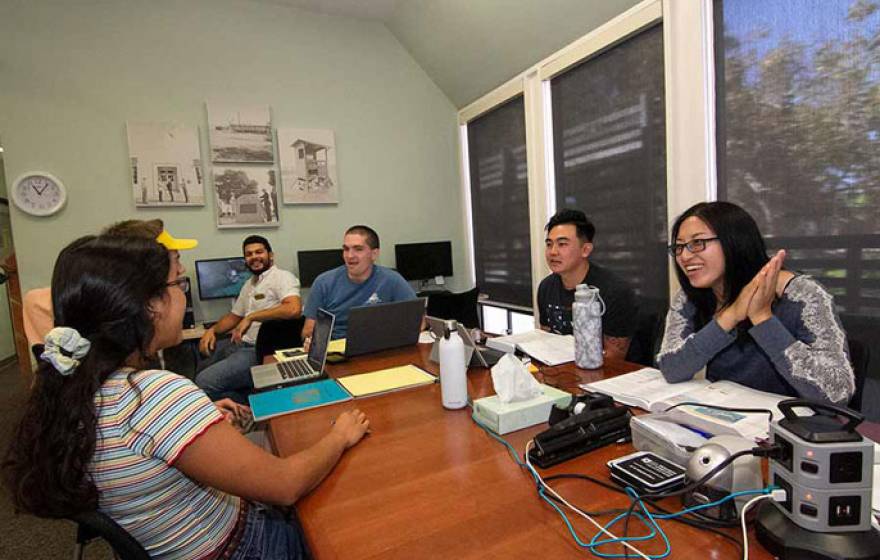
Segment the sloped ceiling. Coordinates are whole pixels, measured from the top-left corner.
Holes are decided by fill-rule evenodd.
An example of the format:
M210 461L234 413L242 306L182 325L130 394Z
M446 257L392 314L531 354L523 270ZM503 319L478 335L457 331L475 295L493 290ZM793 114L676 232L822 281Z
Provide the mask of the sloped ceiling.
M255 2L276 4L323 14L383 23L408 51L428 75L459 109L463 107L569 43L582 36L638 3L640 0L250 0Z
M402 0L394 9L385 24L431 78L459 109L463 107L563 47L638 3L638 0Z
M385 22L389 20L398 6L407 0L250 0L254 2L282 5L311 12L357 19Z

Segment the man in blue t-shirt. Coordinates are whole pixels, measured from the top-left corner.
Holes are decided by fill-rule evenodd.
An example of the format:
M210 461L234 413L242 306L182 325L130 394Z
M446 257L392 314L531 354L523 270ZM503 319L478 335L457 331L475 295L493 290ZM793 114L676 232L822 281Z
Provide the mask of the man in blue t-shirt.
M309 345L314 327L318 309L323 308L336 316L332 339L346 338L349 312L354 307L415 299L415 292L402 276L394 270L375 264L379 254L379 236L373 229L364 225L354 225L345 232L343 243L343 256L345 264L321 274L315 279L308 296L304 311L306 319L302 334L304 345Z

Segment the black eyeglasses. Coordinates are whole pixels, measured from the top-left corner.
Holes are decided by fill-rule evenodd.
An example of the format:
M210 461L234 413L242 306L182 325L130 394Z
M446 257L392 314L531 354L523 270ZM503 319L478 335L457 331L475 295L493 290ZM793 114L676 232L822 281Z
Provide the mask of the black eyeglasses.
M180 276L175 280L166 284L169 287L176 286L181 289L184 293L188 293L190 288L188 278L184 276Z
M690 253L698 253L704 251L708 242L718 240L718 237L711 237L713 238L694 239L686 243L676 243L672 244L667 247L669 253L673 256L680 256L686 247Z

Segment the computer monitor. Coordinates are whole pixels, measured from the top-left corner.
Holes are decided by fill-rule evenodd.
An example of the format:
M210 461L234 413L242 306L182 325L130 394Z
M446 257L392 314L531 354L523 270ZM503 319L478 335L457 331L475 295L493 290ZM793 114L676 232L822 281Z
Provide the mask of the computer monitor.
M395 244L396 270L407 280L425 280L440 276L453 276L451 241L445 241L435 242L399 244Z
M200 299L205 300L237 297L243 285L253 275L246 266L244 257L230 257L195 261L195 267Z
M302 287L307 287L311 286L317 276L326 271L337 267L344 264L342 249L329 249L327 250L318 250L298 251L297 255L299 278Z

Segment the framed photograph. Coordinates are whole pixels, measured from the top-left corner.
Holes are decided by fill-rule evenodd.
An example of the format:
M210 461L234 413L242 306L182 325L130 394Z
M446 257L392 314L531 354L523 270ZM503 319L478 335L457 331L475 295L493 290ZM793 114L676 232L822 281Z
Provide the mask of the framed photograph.
M213 166L213 179L217 208L217 228L270 227L279 226L278 200L276 186L276 173L273 168L248 166L235 167L229 166Z
M131 166L131 185L136 207L183 206L201 206L205 205L204 179L200 156L197 127L171 123L148 123L128 122L126 126Z
M269 107L237 108L229 108L211 102L208 106L209 132L212 163L263 163L274 164L273 139Z
M334 204L339 202L339 189L337 172L335 138L333 130L313 129L282 128L278 130L279 156L281 168L281 182L283 189L283 203L288 204Z

